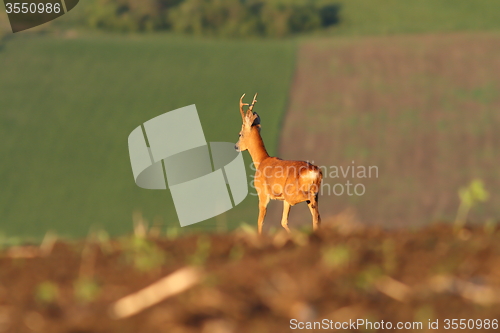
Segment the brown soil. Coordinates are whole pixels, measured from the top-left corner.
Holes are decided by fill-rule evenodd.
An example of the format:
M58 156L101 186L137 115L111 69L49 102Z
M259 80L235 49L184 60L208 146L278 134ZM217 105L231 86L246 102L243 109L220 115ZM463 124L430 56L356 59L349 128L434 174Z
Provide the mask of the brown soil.
M481 178L491 195L490 201L474 210L471 216L472 220L481 221L500 216L500 175L498 168L500 145L500 35L479 33L418 36L400 36L352 39L320 40L303 44L299 51L296 71L280 142L279 156L286 159L310 160L329 169L324 178L325 187L320 202L320 211L325 218L350 210L363 223L388 226L422 225L434 220L453 219L459 204L457 190L475 178ZM363 178L348 176L332 177L331 166L353 166L378 166L378 177ZM306 206L291 209L291 226L310 222L310 216ZM366 193L360 196L346 194L345 182L365 185ZM275 203L269 213L269 221L280 221L282 206ZM344 194L336 196L331 189L336 184L344 184Z
M438 320L442 332L445 319L500 319L500 232L492 226L485 229L465 229L456 234L447 226L435 225L418 231L365 229L351 224L341 224L334 228L325 228L317 234L295 232L291 238L281 233L260 238L250 232L239 232L223 235L192 235L170 240L157 238L145 239L130 237L119 240L90 240L78 242L57 242L51 249L26 246L5 249L0 252L0 332L65 332L69 333L100 332L201 332L205 333L256 332L290 332L290 319L306 322L326 319L338 322L361 319L389 322L422 322L426 329L429 320ZM188 264L198 265L205 272L202 281L190 289L128 318L112 319L108 308L117 300L148 285ZM163 264L155 265L159 256L164 257ZM88 281L85 288L77 281Z

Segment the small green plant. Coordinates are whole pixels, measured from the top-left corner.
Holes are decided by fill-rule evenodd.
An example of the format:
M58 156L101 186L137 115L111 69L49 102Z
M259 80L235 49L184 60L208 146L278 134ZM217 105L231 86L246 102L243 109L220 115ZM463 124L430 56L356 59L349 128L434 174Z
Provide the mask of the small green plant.
M281 226L280 225L280 229L279 229L275 226L270 226L268 230L268 234L271 235L273 235L277 233L278 232L283 230Z
M257 231L255 227L248 224L244 222L244 223L241 224L239 228L242 232L246 234L250 234L254 235L258 232Z
M53 282L49 281L44 281L37 286L35 292L35 299L40 302L43 303L49 304L50 303L54 303L57 299L59 295L59 290L58 285Z
M479 179L475 179L466 187L464 187L459 190L460 205L458 209L456 218L455 223L455 229L456 231L460 229L465 225L468 214L470 210L474 205L478 203L487 201L489 197L489 194L484 187L483 181Z
M373 284L383 275L383 271L379 266L375 265L370 265L359 273L357 275L355 281L356 285L358 288L366 291L372 289Z
M165 255L161 249L153 242L141 237L134 236L122 241L123 255L127 263L132 265L136 269L143 272L147 272L159 267L165 262Z
M196 251L193 255L192 254L188 260L191 265L200 266L204 264L208 258L210 253L211 243L209 237L203 235L198 238L197 243L197 247Z
M300 246L304 246L308 244L309 242L309 237L310 231L309 232L305 232L301 230L298 230L292 233L292 239L295 244ZM311 230L313 229L311 228L308 229Z
M220 282L220 280L217 275L212 273L213 274L207 274L203 280L203 285L207 287L212 288L216 287Z
M235 261L239 261L243 257L245 252L243 246L239 245L236 245L230 250L229 255L230 260Z
M88 303L94 301L98 296L100 292L100 287L96 281L92 278L86 277L81 277L74 282L74 295L77 300L82 303Z
M491 218L487 220L486 221L484 225L484 232L488 235L493 235L495 232L498 226L498 222Z
M314 230L308 225L302 225L304 226L300 226L297 230L298 231L302 234L308 236L312 235Z
M13 246L17 246L22 244L24 242L23 241L20 237L16 237L8 236L3 233L0 233L0 250Z
M171 240L175 239L179 237L181 233L181 229L179 227L175 226L168 226L166 230L166 235L167 239Z
M396 268L397 263L396 252L396 248L394 240L390 239L385 239L382 244L383 260L383 266L384 270L388 273L392 273Z
M113 250L112 246L111 245L109 235L105 230L101 229L100 229L95 232L95 238L103 254L110 254Z
M425 304L416 309L414 313L414 321L418 322L433 321L435 318L435 313L433 308L432 305L426 304Z
M334 268L339 268L344 267L348 264L352 257L350 249L344 245L340 245L327 248L323 251L322 259L324 263L329 267Z

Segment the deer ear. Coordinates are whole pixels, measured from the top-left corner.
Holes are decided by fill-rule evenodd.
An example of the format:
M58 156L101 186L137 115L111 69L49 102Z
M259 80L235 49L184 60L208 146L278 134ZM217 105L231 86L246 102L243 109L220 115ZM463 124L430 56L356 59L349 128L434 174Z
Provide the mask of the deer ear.
M259 126L260 128L260 118L258 114L256 113L253 114L253 119L252 126Z

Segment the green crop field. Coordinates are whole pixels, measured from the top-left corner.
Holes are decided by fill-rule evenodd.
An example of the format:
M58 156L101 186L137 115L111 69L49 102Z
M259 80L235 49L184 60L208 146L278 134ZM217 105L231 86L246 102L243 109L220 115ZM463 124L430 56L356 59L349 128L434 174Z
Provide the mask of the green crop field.
M179 225L169 191L143 190L134 184L128 154L127 139L130 132L145 121L170 110L196 103L207 141L236 142L241 123L238 107L239 98L245 91L250 99L254 92L259 92L260 98L255 110L261 114L264 138L271 152L276 148L279 125L284 111L293 69L294 47L291 42L255 42L187 40L168 36L140 37L100 36L72 38L34 36L14 38L8 41L0 52L0 157L0 231L10 235L42 236L47 230L54 230L62 235L84 236L92 225L99 225L114 234L131 230L133 211L141 211L151 224L154 220L166 226ZM224 228L227 221L239 223L256 217L254 198L250 196L231 213L237 220L223 216L199 224L194 227L211 228L218 223Z
M410 33L427 33L461 31L473 31L500 30L500 21L498 17L500 10L500 1L494 0L421 0L415 1L393 0L339 0L340 12L340 24L332 29L335 35L376 35Z

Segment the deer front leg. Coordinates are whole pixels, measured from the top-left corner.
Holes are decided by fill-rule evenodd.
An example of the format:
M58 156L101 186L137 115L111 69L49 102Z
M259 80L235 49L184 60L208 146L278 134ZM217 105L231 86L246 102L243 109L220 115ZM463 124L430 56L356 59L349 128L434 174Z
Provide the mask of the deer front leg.
M321 220L318 207L318 194L316 194L312 199L307 202L312 215L313 223L313 230L316 231L318 230L320 226Z
M288 218L291 206L285 199L284 204L284 206L282 218L281 223L282 227L289 233L290 233L290 230L288 226Z
M259 196L259 207L258 226L258 231L259 235L262 235L264 220L267 210L267 206L269 202L269 199L266 194L265 198L263 195L263 197Z

